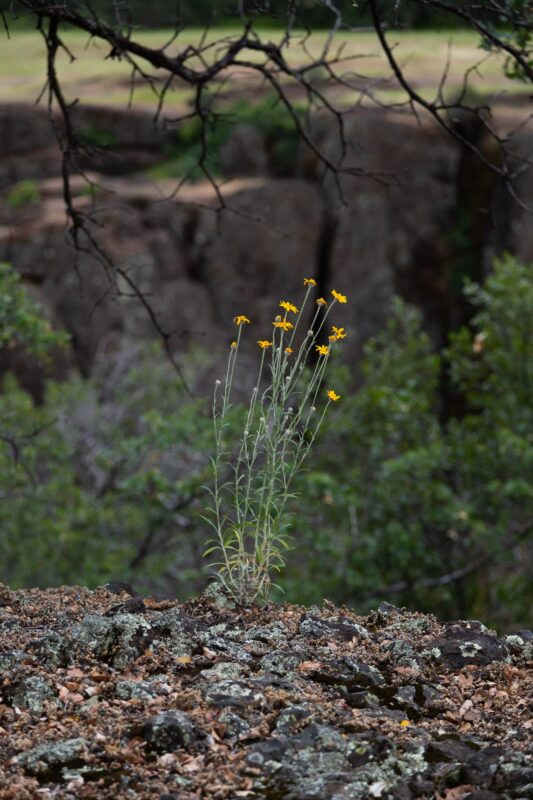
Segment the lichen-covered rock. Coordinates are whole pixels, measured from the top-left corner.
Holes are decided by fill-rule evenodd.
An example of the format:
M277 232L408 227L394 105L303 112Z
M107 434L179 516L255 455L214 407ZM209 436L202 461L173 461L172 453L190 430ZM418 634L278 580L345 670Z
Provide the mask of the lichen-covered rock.
M204 646L217 653L226 656L233 661L237 661L243 664L249 664L253 662L254 658L250 652L241 644L233 640L231 636L224 626L221 631L219 626L213 626L209 629L199 633L199 639Z
M139 657L153 640L153 632L148 622L141 617L129 614L120 614L110 618L98 615L90 615L74 628L72 632L71 643L73 650L79 655L89 656L96 660L108 663L115 667L124 667Z
M311 712L309 709L302 706L290 706L282 711L278 717L275 728L276 732L280 734L286 734L293 733L297 727L301 725L302 721L306 719L310 716Z
M224 738L243 738L247 736L251 729L249 722L233 711L225 709L220 714L218 717L218 721L224 726Z
M145 722L142 729L142 734L149 749L159 753L170 752L182 747L189 748L201 738L201 732L188 715L181 711L167 711L152 717Z
M334 617L327 619L307 613L303 613L299 623L299 632L308 638L315 639L325 638L347 642L357 638L368 638L370 633L362 626L358 624L341 617Z
M224 680L208 686L204 693L205 698L208 703L221 708L233 706L238 707L257 706L261 706L265 704L265 698L263 693L251 682Z
M63 770L82 766L87 756L88 750L88 743L86 739L80 737L53 743L45 743L18 755L17 760L18 765L22 767L25 772L36 777L41 781L63 780Z
M395 745L387 738L373 732L351 736L344 736L329 726L312 723L294 736L276 736L251 748L247 757L247 764L261 770L261 777L256 783L256 789L264 792L270 797L282 797L288 800L322 800L328 798L339 800L367 800L372 797L394 798L398 800L405 795L406 780L426 767L422 746L407 742L403 748Z
M117 697L123 700L148 700L158 696L159 692L157 686L148 681L121 680L116 682L115 693Z
M272 673L283 676L293 676L305 657L300 653L287 650L274 650L262 658L260 662L260 666L263 671Z
M349 688L362 688L379 686L385 683L385 680L377 668L371 665L364 664L349 656L345 656L337 659L323 659L305 671L305 676L319 683L345 686Z
M0 676L9 671L26 663L30 663L34 660L32 656L21 650L15 649L2 652L0 652Z
M7 687L5 693L11 705L27 709L34 713L41 713L43 709L45 701L53 699L57 694L48 680L37 675L24 677Z
M54 631L50 631L47 635L41 638L33 640L27 645L26 651L37 657L40 663L48 667L62 667L67 665L69 660L69 642L67 638Z
M234 680L242 678L250 670L236 662L222 662L209 668L202 670L201 675L202 680L206 680L210 682L218 682L222 680Z
M505 644L497 637L474 627L464 627L454 624L449 626L443 634L432 641L427 647L432 648L438 648L439 654L436 659L451 669L459 669L468 664L474 664L479 666L488 664L494 661L505 661L509 656L509 651Z
M260 642L277 647L287 642L287 638L288 634L287 629L282 623L277 621L263 626L254 626L243 632L243 639L248 642Z
M154 649L157 651L160 641L176 657L186 656L191 655L195 644L194 631L194 626L191 620L185 616L179 608L172 608L160 615L152 624L156 638L153 643Z
M533 635L531 631L523 630L515 634L504 637L504 642L510 653L513 663L526 665L529 661L533 660Z

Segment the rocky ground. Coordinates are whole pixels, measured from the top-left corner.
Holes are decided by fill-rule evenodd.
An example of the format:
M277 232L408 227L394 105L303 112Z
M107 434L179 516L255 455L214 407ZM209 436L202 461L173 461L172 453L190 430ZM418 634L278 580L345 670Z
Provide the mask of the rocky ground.
M533 634L529 630L501 638L477 621L441 623L431 616L415 614L384 604L364 618L329 605L307 609L290 605L234 610L215 592L185 604L141 598L119 583L92 591L82 588L12 591L0 586L0 797L21 800L44 797L63 798L265 798L272 800L348 800L385 799L483 800L533 798L532 721L528 703L532 686Z

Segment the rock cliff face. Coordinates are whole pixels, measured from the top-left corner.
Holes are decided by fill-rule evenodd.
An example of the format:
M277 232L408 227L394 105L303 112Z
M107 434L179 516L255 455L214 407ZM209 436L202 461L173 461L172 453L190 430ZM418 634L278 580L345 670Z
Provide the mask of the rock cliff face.
M212 586L204 596L187 604L138 597L128 586L109 584L93 592L80 587L12 592L0 585L0 797L27 800L45 793L58 798L211 798L222 800L240 797L297 800L409 800L433 798L444 800L518 800L532 797L533 777L527 697L531 691L532 635L529 630L501 638L477 621L438 622L434 617L411 613L385 603L365 617L329 606L309 609L289 605L236 609Z
M77 125L84 131L110 131L115 155L95 156L86 163L104 189L91 198L81 182L76 181L79 207L94 213L96 235L117 263L129 270L143 290L147 291L165 329L174 332L170 342L178 352L192 343L211 349L231 336L230 319L241 311L254 318L253 340L268 333L272 311L282 296L296 299L304 277L315 276L324 295L334 287L350 296L342 321L351 334L344 353L355 367L364 341L380 329L387 316L392 295L398 292L422 308L435 339L440 342L454 319L454 272L465 259L464 246L476 278L486 270L495 251L510 248L526 260L533 258L533 237L526 212L502 194L494 181L477 176L475 192L460 178L470 174L459 144L427 124L418 125L408 115L361 111L346 120L350 165L368 176L342 179L340 189L331 181L317 182L308 154L302 153L291 178L272 178L258 140L253 158L243 152L251 138L239 130L222 155L230 173L253 173L255 177L235 178L222 186L223 211L210 186L186 186L174 200L159 202L176 188L172 182L154 183L138 176L115 176L161 157L166 134L154 131L148 116L88 108L78 113ZM154 335L147 317L139 303L122 298L119 303L110 288L109 277L93 257L81 253L76 259L67 240L57 152L46 114L23 106L0 108L0 183L5 193L0 208L0 259L10 261L33 287L54 322L72 333L74 362L88 374L99 351L117 348L124 341ZM34 198L15 209L9 195L18 180L33 178ZM325 124L317 133L326 151L334 153L339 141ZM530 179L524 173L520 189L525 199L533 193ZM516 143L517 151L526 152L531 143L525 132ZM496 228L486 220L491 206L495 211Z

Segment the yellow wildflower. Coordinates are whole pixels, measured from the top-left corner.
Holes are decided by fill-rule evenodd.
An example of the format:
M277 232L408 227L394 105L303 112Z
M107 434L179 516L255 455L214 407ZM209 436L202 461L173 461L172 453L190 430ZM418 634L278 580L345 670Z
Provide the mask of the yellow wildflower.
M329 347L325 345L316 345L316 350L319 354L324 356L329 354Z
M346 296L341 294L335 290L332 290L331 293L334 298L340 303L342 304L347 302L347 298Z
M281 301L279 304L285 311L294 313L298 313L298 308L293 304L287 301Z
M308 285L314 287L317 285L317 281L312 278L305 278L304 281L304 285Z
M327 395L330 400L337 402L340 398L341 396L335 393L335 391L331 389L327 391Z
M231 346L232 350L233 349L237 348L237 343L236 341L232 341L230 346Z
M289 346L285 348L285 353L289 355L293 353L293 349Z
M330 342L335 342L337 341L337 337L333 335L331 335L328 337Z
M328 305L327 304L327 301L322 297L316 300L317 305L324 306Z
M332 326L332 335L335 339L336 340L340 340L346 338L347 335L344 328L342 326L341 328L334 326Z
M234 318L234 322L236 325L249 324L250 320L244 315L239 315L235 317Z
M285 331L291 330L293 328L293 324L286 320L278 320L276 319L273 323L274 327L283 329Z
M257 343L261 349L265 349L271 346L272 346L272 342L271 342L267 340L258 340Z
M408 727L411 724L409 720L405 719L400 722L400 726L404 727Z

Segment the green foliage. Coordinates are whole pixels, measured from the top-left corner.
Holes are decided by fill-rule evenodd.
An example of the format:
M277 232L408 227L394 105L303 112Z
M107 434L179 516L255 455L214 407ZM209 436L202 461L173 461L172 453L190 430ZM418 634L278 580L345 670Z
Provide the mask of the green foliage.
M219 578L234 600L241 604L268 599L273 572L279 573L285 565L285 552L289 546L285 530L287 501L292 497L291 486L315 440L329 406L341 398L332 390L326 392L322 387L331 353L346 335L343 328L333 327L328 340L325 326L329 314L337 301L346 302L346 298L337 293L325 312L312 298L316 281L306 278L307 289L300 309L287 300L279 302L285 315L275 315L271 338L257 341L261 351L258 374L251 392L246 415L238 439L227 436L227 419L243 328L251 321L244 315L237 316L234 321L238 328L237 338L230 346L225 380L216 382L213 403L215 450L213 461L214 482L210 515L205 519L214 527L215 537L207 551L218 553ZM307 320L308 302L315 310L310 329L302 332L302 320ZM321 338L330 344L318 344Z
M159 352L150 347L146 352L133 354L132 363L121 372L116 370L91 382L75 377L62 384L49 383L46 402L36 409L12 378L6 381L0 399L0 419L8 418L15 434L40 429L38 434L24 441L19 460L15 461L8 447L0 447L0 539L2 555L2 579L16 585L56 585L62 583L100 584L112 577L135 578L137 585L147 587L167 580L191 588L190 579L198 579L198 550L202 545L195 537L193 526L198 513L198 496L207 476L211 421L201 402L185 400L181 383Z
M367 346L361 386L350 394L348 369L335 367L328 377L343 399L331 409L329 422L291 490L299 497L289 507L287 535L296 543L279 580L289 600L310 604L325 597L363 609L383 599L449 617L479 617L504 629L528 624L531 602L531 557L528 546L533 518L533 320L533 269L508 258L499 261L483 287L468 286L467 293L476 310L471 326L455 333L446 352L436 354L417 313L397 300L387 329ZM12 379L5 380L0 400L0 415L23 440L19 461L0 441L0 579L16 585L99 584L112 577L131 579L138 588L190 595L204 586L202 555L209 533L202 518L206 507L205 484L210 482L211 417L204 402L188 400L165 360L152 349L122 358L89 381L73 378L63 384L50 384L44 405L36 409ZM444 426L439 421L439 388L446 369L465 411ZM238 441L247 410L236 403L227 417L226 440Z
M298 148L299 136L293 119L287 108L271 95L267 95L258 104L240 100L220 111L218 115L208 122L207 130L206 149L207 154L206 165L213 176L217 176L221 173L220 152L234 130L236 124L246 124L255 128L263 134L273 170L280 174L290 174L293 170ZM198 165L202 149L203 132L201 119L195 117L184 122L175 135L173 143L166 148L164 161L151 169L150 174L155 178L179 178L187 175L190 180L198 180L204 177ZM295 113L302 113L296 103Z
M103 127L93 122L91 122L77 132L81 141L85 144L100 148L112 148L118 144L118 140L116 135L113 131Z
M34 180L26 179L15 184L8 192L6 198L8 205L15 209L40 202L41 197L37 183Z
M526 624L531 599L531 576L528 572L527 537L533 518L533 384L533 270L507 258L497 263L484 288L469 286L468 294L478 310L471 327L453 335L448 353L436 356L416 313L398 302L386 331L366 347L365 385L339 408L334 425L336 436L329 435L297 489L306 497L298 506L293 525L302 544L283 583L290 598L313 603L325 595L337 601L372 605L373 598L387 596L393 601L451 616L477 615L505 626L516 620ZM465 414L442 428L438 420L438 387L443 368L447 367L466 407ZM440 577L465 569L464 579L438 583Z
M20 275L7 264L0 262L0 352L4 348L22 347L31 354L42 359L46 356L52 347L65 345L68 339L64 334L53 331L50 325L42 316L40 308L28 295L21 283Z

